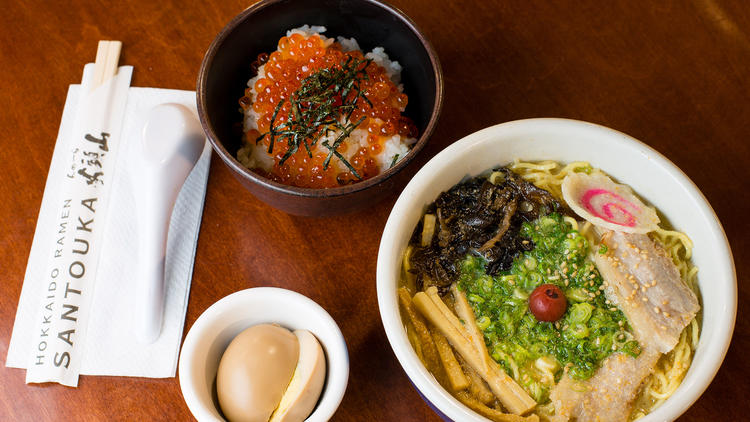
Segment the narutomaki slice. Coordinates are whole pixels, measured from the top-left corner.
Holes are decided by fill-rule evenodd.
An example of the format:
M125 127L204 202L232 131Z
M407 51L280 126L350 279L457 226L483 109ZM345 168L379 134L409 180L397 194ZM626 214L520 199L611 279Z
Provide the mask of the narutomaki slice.
M653 208L647 206L634 195L630 187L616 183L604 174L598 173L589 174L583 173L571 173L565 177L561 187L563 196L569 207L581 217L595 225L616 231L631 233L647 233L657 229L660 220Z

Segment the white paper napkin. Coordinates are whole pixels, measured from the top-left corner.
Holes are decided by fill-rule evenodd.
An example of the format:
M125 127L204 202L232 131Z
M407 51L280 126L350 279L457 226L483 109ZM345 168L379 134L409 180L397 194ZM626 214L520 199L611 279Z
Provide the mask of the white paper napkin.
M86 375L134 376L160 378L175 376L191 280L208 174L211 150L207 142L202 155L186 182L177 200L170 225L165 268L166 293L165 313L161 335L157 341L148 345L138 343L133 334L137 245L135 201L139 189L131 183L129 174L133 167L135 142L139 140L148 111L158 104L179 103L195 110L195 92L147 88L129 88L122 126L120 146L113 175L107 215L101 245L101 250L84 338L77 339L83 342L80 373ZM28 263L6 362L7 367L26 368L37 349L35 328L38 324L38 310L48 285L47 262L49 254L49 239L55 238L58 207L52 205L47 192L56 187L50 182L66 170L62 158L67 152L64 135L74 123L76 106L82 94L80 85L70 85L57 142Z

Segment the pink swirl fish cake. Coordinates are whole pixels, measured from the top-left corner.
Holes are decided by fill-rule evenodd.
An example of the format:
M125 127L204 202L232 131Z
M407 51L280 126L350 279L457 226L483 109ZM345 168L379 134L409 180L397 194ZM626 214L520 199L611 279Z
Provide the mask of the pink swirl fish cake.
M564 199L573 211L586 220L597 226L620 232L644 234L657 229L660 220L653 208L645 205L641 200L634 195L630 187L616 183L602 173L571 173L565 177L561 187Z

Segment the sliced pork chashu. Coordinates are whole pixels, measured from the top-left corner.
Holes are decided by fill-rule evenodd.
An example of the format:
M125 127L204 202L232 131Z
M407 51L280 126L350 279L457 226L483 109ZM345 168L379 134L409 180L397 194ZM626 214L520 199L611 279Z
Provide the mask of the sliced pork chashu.
M594 260L604 280L606 296L624 312L634 332L636 338L642 346L648 345L661 353L667 353L675 347L683 330L695 316L700 308L696 295L681 279L678 269L664 249L645 234L632 234L598 230L601 236L601 242L608 250L603 254L595 253Z
M601 367L592 378L585 381L576 381L565 375L549 394L556 411L553 422L562 422L572 419L578 422L622 422L627 421L643 382L653 371L661 355L672 350L678 342L681 333L694 317L700 308L697 298L681 279L679 271L665 250L645 234L631 234L596 228L602 243L607 249L605 254L594 253L594 260L604 280L606 297L624 312L642 349L641 354L636 358L620 353L615 353L603 361Z
M578 422L623 422L628 420L634 402L644 379L651 374L661 354L653 349L645 347L637 358L619 352L611 355L604 360L601 367L590 379L583 381L575 381L566 374L550 393L550 397L556 410L556 415L553 421L567 421L572 418Z

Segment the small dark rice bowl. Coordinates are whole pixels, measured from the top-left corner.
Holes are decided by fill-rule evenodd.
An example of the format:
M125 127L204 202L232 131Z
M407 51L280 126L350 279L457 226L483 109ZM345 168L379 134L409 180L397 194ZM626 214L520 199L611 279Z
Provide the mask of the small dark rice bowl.
M443 90L442 71L435 51L411 19L392 6L373 0L263 0L245 10L229 22L213 41L203 59L197 82L197 107L202 126L214 150L229 168L233 175L256 197L267 204L291 214L314 216L336 215L368 207L401 188L411 172L403 171L423 148L435 128L442 106ZM420 136L410 152L393 167L373 178L342 187L322 189L299 188L274 182L244 167L235 157L242 144L242 133L236 128L243 122L238 103L251 77L250 65L260 53L274 51L278 41L288 30L305 24L326 26L328 37L342 36L356 39L364 52L381 45L391 59L402 64L402 83L410 101L404 113L416 123Z

